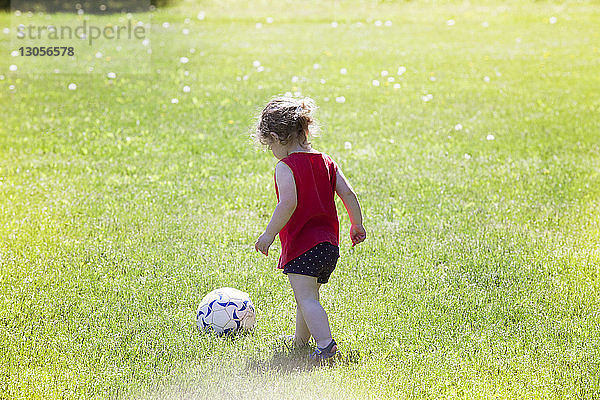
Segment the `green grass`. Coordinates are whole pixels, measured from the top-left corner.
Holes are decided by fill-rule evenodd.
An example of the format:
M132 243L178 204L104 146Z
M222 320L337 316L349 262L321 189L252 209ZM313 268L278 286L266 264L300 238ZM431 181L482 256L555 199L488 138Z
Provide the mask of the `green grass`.
M188 3L152 14L151 56L134 53L140 43L125 43L120 51L79 44L80 60L11 57L14 30L0 38L0 102L0 398L435 398L600 398L600 207L600 4L488 2L470 6L466 3L386 2L223 2ZM295 309L289 283L276 267L276 250L267 259L253 251L254 239L264 230L275 204L272 155L255 150L247 138L255 115L271 96L290 91L310 96L317 102L324 133L312 143L334 157L359 194L369 237L366 242L352 249L346 232L350 225L340 202L342 259L322 295L335 337L347 358L332 368L310 368L301 352L286 352L275 344L279 333L292 333ZM250 293L259 314L254 332L231 341L198 333L194 313L203 294L219 286L232 286ZM13 28L27 16L0 14L0 26ZM74 18L58 14L51 19L56 25L72 23ZM113 59L93 59L98 50ZM392 26L375 26L377 20L393 22ZM259 61L265 70L259 73L252 62ZM398 77L399 65L408 70Z

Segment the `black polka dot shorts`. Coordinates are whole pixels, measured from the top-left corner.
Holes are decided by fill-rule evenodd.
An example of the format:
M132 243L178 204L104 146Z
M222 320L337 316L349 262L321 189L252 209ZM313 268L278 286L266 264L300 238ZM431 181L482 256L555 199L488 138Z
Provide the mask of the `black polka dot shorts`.
M323 284L328 282L329 278L336 266L339 256L339 247L328 242L323 242L318 244L309 250L285 264L283 271L284 274L292 273L310 276L317 277L317 282Z

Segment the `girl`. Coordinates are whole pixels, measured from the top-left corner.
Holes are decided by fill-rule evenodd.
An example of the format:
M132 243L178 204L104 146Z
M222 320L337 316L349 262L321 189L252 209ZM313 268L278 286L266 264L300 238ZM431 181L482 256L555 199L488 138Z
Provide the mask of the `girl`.
M293 344L299 346L307 344L311 336L316 340L317 348L310 358L317 360L322 360L333 357L337 350L337 345L332 336L327 315L319 300L319 290L321 285L327 282L336 265L339 255L339 224L334 198L334 192L342 199L351 221L350 236L353 246L365 240L366 232L362 225L362 213L357 197L336 163L327 155L313 149L307 137L318 129L312 115L315 108L314 102L308 98L300 100L280 96L269 102L260 115L254 136L261 144L269 147L275 157L280 160L275 167L275 187L278 203L264 233L256 240L255 249L266 255L277 234L280 238L282 248L278 266L287 276L292 287L297 305L296 326Z

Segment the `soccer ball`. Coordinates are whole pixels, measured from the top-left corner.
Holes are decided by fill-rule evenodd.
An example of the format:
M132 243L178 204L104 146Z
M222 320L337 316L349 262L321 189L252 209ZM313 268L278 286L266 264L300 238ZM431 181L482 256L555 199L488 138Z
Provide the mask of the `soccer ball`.
M209 292L202 300L197 311L197 322L198 328L202 331L213 332L217 334L226 334L245 329L251 329L254 325L256 319L256 315L254 307L248 294L239 290L227 287L223 287Z

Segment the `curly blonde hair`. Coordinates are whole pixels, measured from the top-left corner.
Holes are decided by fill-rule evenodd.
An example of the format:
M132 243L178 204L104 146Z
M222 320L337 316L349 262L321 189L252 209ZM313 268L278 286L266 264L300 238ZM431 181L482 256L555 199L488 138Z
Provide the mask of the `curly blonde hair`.
M288 97L275 97L265 106L257 120L253 136L256 141L263 145L268 145L274 140L273 135L281 144L286 145L294 141L302 145L309 145L307 131L309 136L318 136L320 129L314 117L314 113L317 107L313 99L307 97L299 99Z

